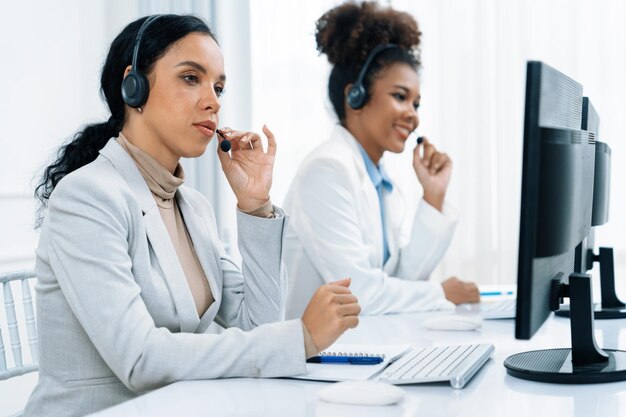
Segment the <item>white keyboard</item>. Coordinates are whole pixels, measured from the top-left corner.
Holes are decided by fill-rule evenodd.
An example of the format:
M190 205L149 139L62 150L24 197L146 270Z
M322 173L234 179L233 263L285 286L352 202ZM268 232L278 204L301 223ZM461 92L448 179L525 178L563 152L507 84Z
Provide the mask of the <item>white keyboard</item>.
M491 356L494 350L494 346L490 344L477 344L473 345L458 345L421 348L415 348L390 365L380 374L379 381L394 384L407 384L449 381L452 387L458 389L463 388L466 384Z
M484 319L506 319L515 318L516 314L516 300L517 299L513 298L499 300L483 302L480 303L480 310L481 314Z

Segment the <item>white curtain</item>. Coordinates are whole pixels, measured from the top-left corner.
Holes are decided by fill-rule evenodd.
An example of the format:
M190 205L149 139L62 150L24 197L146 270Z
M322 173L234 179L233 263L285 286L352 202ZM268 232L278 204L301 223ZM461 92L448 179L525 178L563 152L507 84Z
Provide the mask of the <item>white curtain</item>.
M314 21L339 0L296 1L282 0L91 1L61 0L53 3L43 1L15 2L3 5L0 45L6 58L0 67L0 112L0 177L7 180L0 182L0 264L4 270L31 265L38 235L32 230L34 204L31 195L32 179L64 137L68 138L84 123L105 120L107 112L98 95L100 69L111 40L130 21L146 13L195 13L206 19L216 34L224 52L228 81L223 102L222 125L258 131L264 122L275 131L279 142L272 197L280 205L300 161L312 148L325 139L335 119L325 94L330 65L315 50ZM590 96L602 119L600 136L614 149L610 222L597 231L597 244L616 247L617 277L626 275L626 241L621 235L626 229L626 190L618 186L626 173L626 142L620 139L625 130L626 62L626 1L622 0L463 0L391 1L392 6L415 15L423 32L422 106L420 131L453 157L455 165L448 200L459 209L461 218L454 242L438 273L438 277L454 275L484 283L515 282L517 251L525 65L528 59L543 60L582 83L585 94ZM222 237L231 246L235 237L235 200L221 172L212 143L204 157L184 162L189 184L201 190L215 206ZM389 156L407 196L415 201L421 193L410 168L410 153ZM24 30L16 16L29 16L29 23L38 30Z
M526 60L542 60L583 84L584 94L590 97L601 117L600 137L613 148L613 162L610 222L597 231L596 244L616 248L616 277L626 276L626 217L626 190L618 186L626 174L626 141L621 139L626 127L626 77L626 1L588 0L511 0L507 1L487 0L405 0L382 3L413 14L422 29L421 120L419 131L454 158L454 170L447 200L459 209L460 221L454 241L436 276L441 279L452 275L486 284L516 282L525 76ZM287 0L273 0L270 8L267 2L252 1L250 7L253 80L253 126L266 122L277 131L279 143L272 196L280 204L301 160L312 148L325 139L334 120L326 93L329 64L315 51L314 22L325 11L340 1L295 2ZM410 148L402 154L387 157L409 200L417 201L421 192L410 166Z

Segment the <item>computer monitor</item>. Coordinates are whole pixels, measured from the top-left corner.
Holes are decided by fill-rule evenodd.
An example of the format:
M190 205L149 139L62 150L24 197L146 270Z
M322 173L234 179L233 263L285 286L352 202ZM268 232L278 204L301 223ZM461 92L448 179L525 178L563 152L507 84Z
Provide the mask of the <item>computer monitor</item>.
M576 248L588 235L591 229L593 201L593 183L595 163L595 133L582 130L582 88L580 84L544 63L532 61L527 64L522 183L515 334L517 339L530 339L565 297L570 297L571 313L571 348L560 348L518 353L507 358L504 365L510 375L525 379L545 382L568 383L604 382L626 380L626 351L601 350L596 344L593 332L593 318L590 276L578 273L575 266Z
M586 238L575 249L575 272L585 273L593 268L594 262L598 262L600 266L600 287L601 303L594 306L594 319L609 319L626 318L626 305L617 298L615 286L613 248L600 247L598 255L594 253L595 243L595 228L606 223L609 217L611 150L607 144L598 140L599 136L599 126L600 120L598 114L588 97L583 97L581 129L594 134L596 138L592 214L591 229ZM569 318L569 306L562 306L555 314Z
M601 168L606 167L605 160L601 158L596 154L594 169L594 178L592 208L592 227L589 233L577 247L575 254L575 272L585 273L593 267L593 260L589 255L589 249L593 249L594 245L594 231L593 226L604 224L608 219L608 189L601 186L607 184L607 177L610 173ZM581 129L593 134L596 140L596 153L599 149L598 143L600 119L597 112L588 97L583 97L582 105L581 124ZM569 315L567 308L564 312ZM597 180L598 184L594 184Z

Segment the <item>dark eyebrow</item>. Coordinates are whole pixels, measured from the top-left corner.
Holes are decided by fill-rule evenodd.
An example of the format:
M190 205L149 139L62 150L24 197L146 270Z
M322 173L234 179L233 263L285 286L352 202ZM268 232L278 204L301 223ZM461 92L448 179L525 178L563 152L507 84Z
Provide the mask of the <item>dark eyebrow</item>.
M185 66L189 66L203 73L203 74L207 74L207 70L205 67L198 63L194 61L185 61L178 63L175 67ZM225 74L221 74L218 78L220 81L225 82L226 78Z
M185 66L189 66L192 67L206 75L207 71L205 67L198 63L193 61L185 61L178 63L175 67Z

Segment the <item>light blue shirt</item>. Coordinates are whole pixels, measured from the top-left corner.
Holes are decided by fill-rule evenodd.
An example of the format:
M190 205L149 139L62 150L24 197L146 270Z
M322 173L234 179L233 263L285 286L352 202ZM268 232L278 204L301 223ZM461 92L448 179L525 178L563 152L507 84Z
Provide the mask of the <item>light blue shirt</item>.
M382 227L383 241L383 265L387 261L390 255L388 244L385 224L383 192L383 188L390 192L393 190L393 184L382 167L375 165L360 143L357 142L358 147L364 160L367 172L378 194Z

